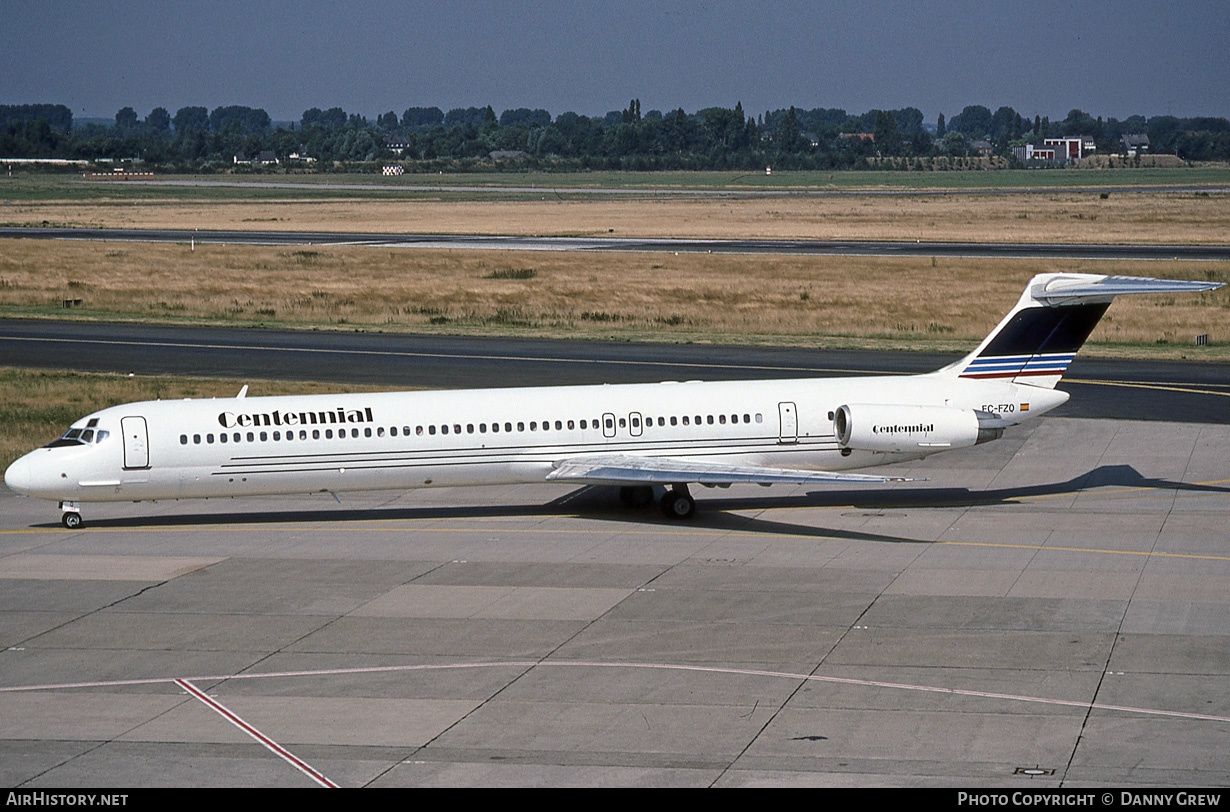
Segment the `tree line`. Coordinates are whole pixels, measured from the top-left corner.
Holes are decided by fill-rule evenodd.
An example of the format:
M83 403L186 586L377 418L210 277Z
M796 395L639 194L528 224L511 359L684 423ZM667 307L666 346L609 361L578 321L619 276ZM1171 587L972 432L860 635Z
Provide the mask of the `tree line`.
M242 106L205 107L155 108L142 119L131 106L117 111L114 124L76 123L65 105L0 105L0 157L139 160L167 171L202 172L234 167L235 155L270 151L285 163L292 154L316 170L351 169L397 161L412 171L487 169L500 167L572 170L758 170L770 165L782 169L854 169L878 165L877 158L959 158L975 153L1011 156L1011 147L1056 136L1090 136L1101 153L1118 153L1121 135L1147 133L1151 152L1174 154L1188 161L1230 160L1230 121L1223 117L1134 116L1104 119L1073 108L1063 120L1024 117L1010 107L967 106L949 119L940 112L933 127L924 126L923 112L912 107L855 114L836 108L785 108L749 116L738 102L733 108L712 107L692 112L650 110L642 113L640 101L634 98L627 108L592 117L566 111L554 117L544 109L512 108L497 115L491 106L458 108L415 107L379 114L374 121L338 107L306 109L298 122L275 126L266 110Z

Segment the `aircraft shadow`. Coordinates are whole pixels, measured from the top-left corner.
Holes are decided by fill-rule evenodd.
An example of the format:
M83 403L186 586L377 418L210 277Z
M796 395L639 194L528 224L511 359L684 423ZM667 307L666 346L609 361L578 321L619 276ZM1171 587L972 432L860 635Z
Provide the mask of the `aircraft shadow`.
M1101 466L1064 481L986 490L952 487L933 488L919 487L865 490L812 491L791 496L715 497L713 491L701 487L693 491L700 499L695 517L683 526L661 515L655 506L638 509L620 507L615 487L585 486L545 504L529 505L438 506L427 507L331 508L260 512L223 512L101 519L86 517L88 526L112 529L228 525L488 518L545 517L566 513L584 519L717 530L900 543L931 543L927 540L840 529L808 526L766 518L737 515L733 512L775 508L848 507L859 510L891 510L985 506L1015 503L1027 497L1072 494L1098 487L1138 488L1206 493L1230 493L1230 487L1194 484L1144 477L1130 465ZM35 527L59 527L58 523L45 523Z

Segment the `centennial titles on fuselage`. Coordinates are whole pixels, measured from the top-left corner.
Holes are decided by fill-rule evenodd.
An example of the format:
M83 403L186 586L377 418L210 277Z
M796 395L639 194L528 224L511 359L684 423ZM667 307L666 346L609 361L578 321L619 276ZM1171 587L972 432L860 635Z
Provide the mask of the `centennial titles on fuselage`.
M262 426L291 426L321 424L369 423L374 422L371 406L360 409L344 409L340 407L335 410L327 411L285 412L278 410L266 413L238 413L226 411L218 414L218 423L225 428L242 428Z

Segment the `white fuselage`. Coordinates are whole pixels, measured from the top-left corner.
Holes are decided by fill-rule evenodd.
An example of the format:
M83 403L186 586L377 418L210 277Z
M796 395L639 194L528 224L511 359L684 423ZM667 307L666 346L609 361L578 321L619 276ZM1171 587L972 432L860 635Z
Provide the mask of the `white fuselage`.
M994 416L1006 426L1043 413L1067 401L1067 393L1005 381L965 380L934 373L910 377L846 378L553 387L140 402L101 410L73 424L110 433L105 441L40 448L20 459L6 472L6 483L21 494L68 502L120 501L542 482L560 460L612 454L819 471L844 471L918 458L945 448L939 446L898 452L842 448L835 434L833 412L846 404L903 404L950 407Z

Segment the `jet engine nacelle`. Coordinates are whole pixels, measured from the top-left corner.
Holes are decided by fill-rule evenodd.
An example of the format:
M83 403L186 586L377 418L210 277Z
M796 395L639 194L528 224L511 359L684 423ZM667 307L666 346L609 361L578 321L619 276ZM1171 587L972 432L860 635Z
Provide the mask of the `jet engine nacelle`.
M842 405L834 414L834 430L839 443L844 448L883 452L924 452L966 447L997 438L1003 430L980 428L978 415L973 411L944 406L921 406L866 404Z

